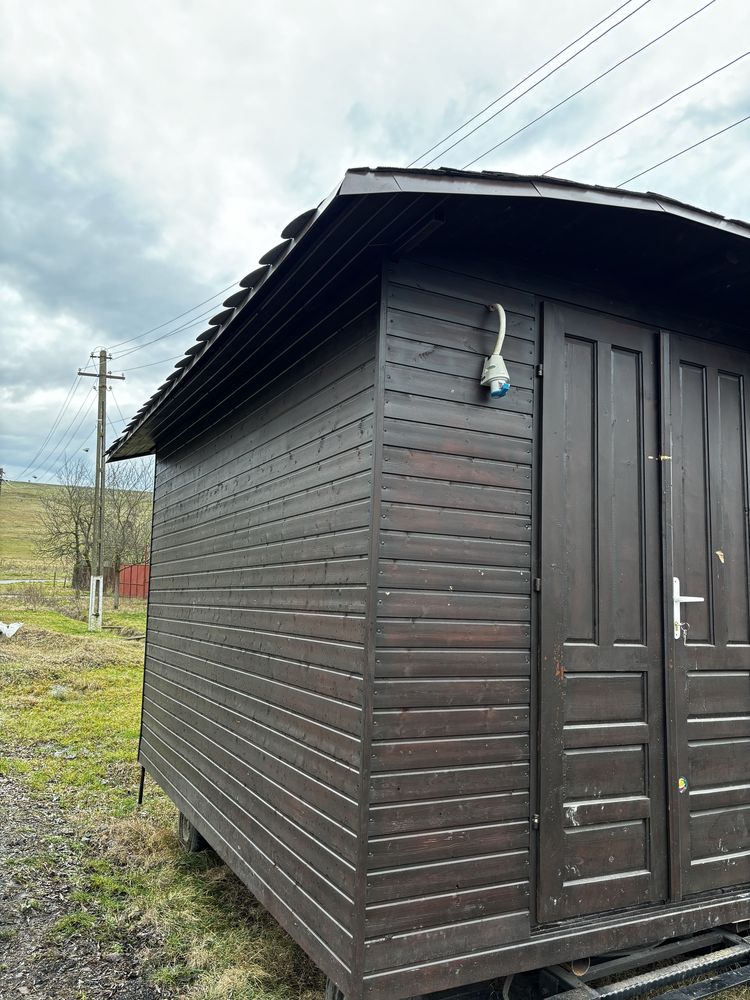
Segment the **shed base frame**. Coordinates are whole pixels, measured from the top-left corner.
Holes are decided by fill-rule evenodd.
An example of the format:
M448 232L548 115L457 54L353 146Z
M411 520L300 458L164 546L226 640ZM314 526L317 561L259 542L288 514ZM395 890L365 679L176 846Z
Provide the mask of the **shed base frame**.
M750 892L744 891L718 899L709 897L661 906L658 910L648 909L613 915L606 918L567 921L551 928L538 929L527 939L505 944L491 951L457 956L443 963L453 969L454 988L436 994L446 998L480 997L488 995L473 991L492 980L500 981L507 976L538 971L543 968L565 963L587 956L601 956L613 952L644 950L665 939L677 940L711 932L730 933L729 924L743 924L750 919ZM397 977L365 976L363 995L368 1000L377 1000L405 996ZM407 996L431 996L440 987L436 984L419 994L413 990ZM442 974L439 968L431 971L434 978Z
M730 987L750 981L750 939L737 935L731 926L666 942L659 945L625 954L617 953L594 960L587 970L576 975L569 967L555 966L540 971L540 995L555 1000L627 1000L664 987L683 984L658 995L659 1000L694 1000L714 995ZM625 972L636 973L613 981L612 977ZM697 976L703 977L698 982L684 983Z
M515 976L511 975L472 985L429 994L412 1000L627 1000L649 994L656 1000L703 1000L730 988L750 982L750 938L736 934L736 925L729 925L686 937L670 940L626 953L618 951L595 957L585 971L573 972L570 964L545 967ZM662 986L665 992L656 993Z

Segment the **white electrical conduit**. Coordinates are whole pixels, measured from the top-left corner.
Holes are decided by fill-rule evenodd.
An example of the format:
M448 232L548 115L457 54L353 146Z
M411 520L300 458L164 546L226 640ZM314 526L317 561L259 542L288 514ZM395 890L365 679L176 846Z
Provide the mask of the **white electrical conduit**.
M480 383L483 386L489 386L491 398L499 398L506 395L510 387L510 380L507 367L501 355L502 348L506 333L507 323L505 310L500 303L493 303L488 306L489 311L498 313L499 323L499 332L495 347L490 357L486 359Z

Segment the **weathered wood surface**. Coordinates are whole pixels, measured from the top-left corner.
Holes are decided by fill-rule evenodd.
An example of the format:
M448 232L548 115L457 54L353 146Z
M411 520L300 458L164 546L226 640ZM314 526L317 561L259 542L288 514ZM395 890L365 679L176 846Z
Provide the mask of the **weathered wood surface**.
M388 269L385 351L384 410L373 727L371 758L365 966L368 973L412 967L415 990L430 963L529 935L529 856L532 443L536 346L535 308L531 297L473 279L402 260ZM506 399L492 400L479 383L483 361L494 345L497 321L487 309L488 302L504 301L510 325L505 351L514 385Z
M141 748L142 761L261 900L336 981L347 984L353 961L353 921L360 823L364 641L372 474L376 309L330 336L293 374L284 374L222 421L174 447L158 450L152 570Z

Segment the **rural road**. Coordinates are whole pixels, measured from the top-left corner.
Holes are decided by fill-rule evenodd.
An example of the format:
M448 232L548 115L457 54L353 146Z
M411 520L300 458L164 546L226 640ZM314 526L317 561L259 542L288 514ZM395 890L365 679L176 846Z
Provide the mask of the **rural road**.
M165 994L144 982L139 973L139 962L135 949L126 947L121 951L103 949L91 930L83 929L70 936L55 934L55 925L64 917L80 910L71 898L80 861L74 847L74 832L55 803L31 798L18 783L0 775L0 952L0 999L5 1000L80 1000L156 1000Z

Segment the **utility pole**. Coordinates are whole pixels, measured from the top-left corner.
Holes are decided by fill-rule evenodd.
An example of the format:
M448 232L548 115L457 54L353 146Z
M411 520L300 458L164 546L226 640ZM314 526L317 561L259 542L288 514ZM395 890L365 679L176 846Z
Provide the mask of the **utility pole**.
M4 468L0 466L0 492L1 494L3 480L4 478Z
M104 520L106 428L106 405L107 379L124 379L125 375L114 375L107 372L107 361L112 359L103 348L98 354L99 364L98 372L77 371L79 376L93 377L98 379L98 405L96 451L96 465L94 503L93 535L88 626L89 630L99 630L102 626L104 581L103 548ZM95 358L96 354L92 352L91 357Z

